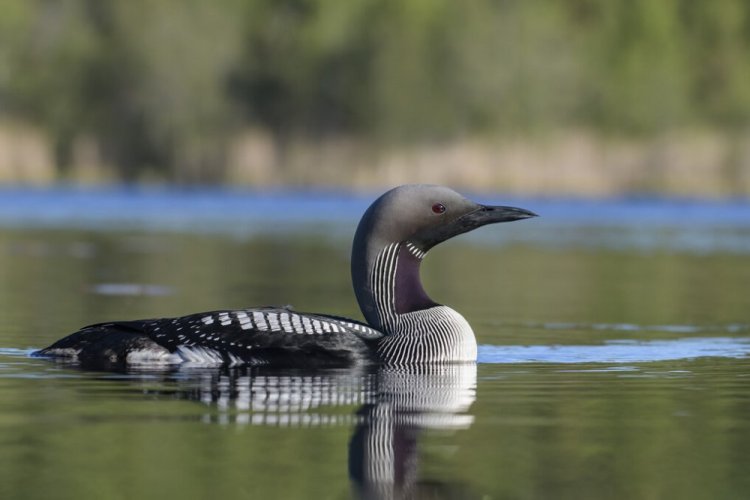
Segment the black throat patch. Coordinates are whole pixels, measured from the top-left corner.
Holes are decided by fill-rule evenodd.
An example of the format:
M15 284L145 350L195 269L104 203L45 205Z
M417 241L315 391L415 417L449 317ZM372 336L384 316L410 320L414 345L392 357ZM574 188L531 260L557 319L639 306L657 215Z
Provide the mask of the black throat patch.
M395 280L395 303L396 313L403 314L415 311L427 309L438 305L427 295L422 286L419 274L421 260L414 255L406 248L403 246L399 249Z

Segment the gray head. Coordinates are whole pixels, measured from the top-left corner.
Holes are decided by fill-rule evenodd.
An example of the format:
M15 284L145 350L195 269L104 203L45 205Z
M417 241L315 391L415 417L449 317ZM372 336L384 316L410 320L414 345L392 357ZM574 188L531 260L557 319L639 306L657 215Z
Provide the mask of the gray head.
M515 207L482 205L467 199L451 189L441 186L420 184L399 186L383 194L367 209L360 222L355 235L352 254L352 278L359 303L368 320L372 322L372 307L369 275L374 262L380 252L389 245L396 243L406 243L420 256L436 245L455 236L488 224L524 219L536 216L533 212ZM415 278L418 285L418 261Z
M364 214L355 236L355 250L364 246L381 248L391 243L410 242L423 252L452 237L488 224L513 221L537 216L533 212L515 207L481 205L465 198L451 189L442 186L418 184L400 186L390 190L377 199Z

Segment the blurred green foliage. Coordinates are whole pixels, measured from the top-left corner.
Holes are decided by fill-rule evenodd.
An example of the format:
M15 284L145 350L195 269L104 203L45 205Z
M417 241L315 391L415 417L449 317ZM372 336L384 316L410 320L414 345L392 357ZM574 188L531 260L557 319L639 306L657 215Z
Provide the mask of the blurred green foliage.
M750 124L750 6L743 0L690 1L686 0L548 0L455 2L447 0L223 0L217 3L192 0L0 0L0 119L33 122L55 138L58 164L67 166L76 137L92 137L108 162L118 167L122 176L134 178L146 169L174 169L159 174L196 178L221 163L230 133L250 126L267 129L279 140L347 134L385 143L427 141L490 133L521 133L572 126L619 134L648 134L684 127L715 127L739 131Z

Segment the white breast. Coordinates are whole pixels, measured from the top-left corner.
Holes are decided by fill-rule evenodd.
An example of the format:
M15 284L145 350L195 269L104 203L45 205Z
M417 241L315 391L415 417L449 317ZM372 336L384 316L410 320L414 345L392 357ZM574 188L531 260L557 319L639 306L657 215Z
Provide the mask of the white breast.
M378 354L385 361L391 363L430 362L476 362L477 347L473 330L466 320L456 311L446 306L437 306L428 309L402 314L397 317L394 332L383 338L378 347Z

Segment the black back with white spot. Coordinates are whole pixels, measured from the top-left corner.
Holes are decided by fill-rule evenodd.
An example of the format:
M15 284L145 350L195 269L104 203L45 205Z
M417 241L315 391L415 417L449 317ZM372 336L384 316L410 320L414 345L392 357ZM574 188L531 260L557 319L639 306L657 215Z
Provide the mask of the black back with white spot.
M335 316L300 313L284 308L267 307L239 310L206 312L181 317L107 323L88 326L64 338L37 354L74 359L83 365L94 368L111 368L121 364L131 363L141 355L153 360L159 358L201 363L218 363L285 366L347 366L370 358L374 345L384 334L360 322Z

